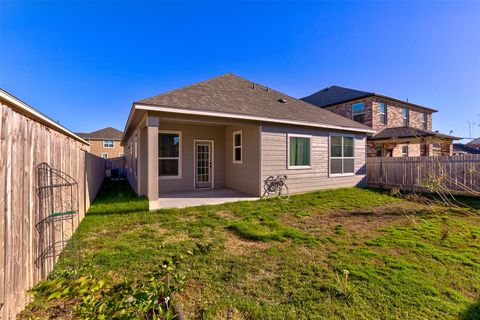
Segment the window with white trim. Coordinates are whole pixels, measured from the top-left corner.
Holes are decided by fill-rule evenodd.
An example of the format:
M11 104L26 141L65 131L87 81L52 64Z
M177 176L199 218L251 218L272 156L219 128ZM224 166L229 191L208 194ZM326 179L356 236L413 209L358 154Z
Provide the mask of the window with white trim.
M330 135L330 175L332 176L349 175L354 174L354 137L352 136Z
M386 125L387 123L387 107L385 103L380 103L380 107L379 105L380 111L380 124Z
M236 164L240 164L242 163L243 151L242 147L243 141L242 131L238 130L233 132L233 163Z
M288 169L307 169L311 168L311 136L304 135L288 134Z
M182 158L181 160L182 146L182 136L181 131L159 131L158 144L158 157L159 161L158 166L158 174L161 179L181 179Z
M357 102L359 103L354 103L352 106L352 119L355 121L362 123L364 123L364 114L365 104L362 102Z
M113 148L114 146L114 141L112 140L103 140L103 147L106 148Z
M402 157L407 157L409 156L408 153L409 150L407 149L409 149L408 146L402 146Z
M402 111L403 124L404 126L408 126L409 124L409 109L407 108L403 108Z
M101 153L101 157L105 159L109 158L108 157L108 153Z
M422 127L423 129L427 129L428 127L428 119L427 114L426 112L422 112Z

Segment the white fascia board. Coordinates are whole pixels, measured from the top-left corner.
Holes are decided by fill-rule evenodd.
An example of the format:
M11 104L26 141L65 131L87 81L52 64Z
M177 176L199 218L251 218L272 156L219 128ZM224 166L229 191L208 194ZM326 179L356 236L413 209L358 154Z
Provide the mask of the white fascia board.
M227 118L260 121L275 123L296 125L330 129L348 131L371 133L375 133L376 131L372 129L364 129L349 127L345 127L319 123L300 121L280 119L257 116L246 115L230 113L217 112L198 110L186 109L163 106L154 106L138 104L134 104L133 109L140 110L155 111L194 115L209 116ZM131 117L129 117L126 128L128 127Z

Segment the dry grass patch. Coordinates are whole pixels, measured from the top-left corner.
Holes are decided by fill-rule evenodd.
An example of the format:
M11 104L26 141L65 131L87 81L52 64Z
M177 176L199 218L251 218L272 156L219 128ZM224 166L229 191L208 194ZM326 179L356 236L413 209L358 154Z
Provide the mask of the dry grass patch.
M232 232L227 232L225 235L225 239L224 248L226 253L239 256L243 255L252 254L252 253L266 250L269 246L269 244L265 242L255 241L241 238Z

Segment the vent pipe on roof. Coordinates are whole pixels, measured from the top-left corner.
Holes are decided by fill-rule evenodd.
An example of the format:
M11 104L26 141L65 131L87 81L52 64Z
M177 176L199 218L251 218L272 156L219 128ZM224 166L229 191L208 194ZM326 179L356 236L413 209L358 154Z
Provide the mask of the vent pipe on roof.
M252 89L255 90L255 83L252 82Z

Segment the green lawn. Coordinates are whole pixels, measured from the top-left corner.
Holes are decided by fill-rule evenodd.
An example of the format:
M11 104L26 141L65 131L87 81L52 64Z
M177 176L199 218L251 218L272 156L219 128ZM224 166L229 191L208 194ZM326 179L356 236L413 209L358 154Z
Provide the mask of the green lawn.
M182 209L173 209L148 212L146 200L135 196L126 184L107 183L81 224L83 268L80 273L92 275L109 283L139 283L158 270L164 260L173 261L175 269L172 274L182 279L180 289L174 296L189 319L480 319L480 199L462 199L474 208L456 209L407 201L377 190L354 188L322 191L294 196L288 202L275 199ZM36 290L35 301L22 313L22 318L46 318L59 314L64 318L79 318L81 299L75 294L48 300L51 291ZM52 279L65 277L60 265Z

